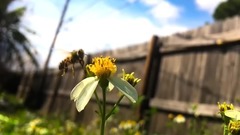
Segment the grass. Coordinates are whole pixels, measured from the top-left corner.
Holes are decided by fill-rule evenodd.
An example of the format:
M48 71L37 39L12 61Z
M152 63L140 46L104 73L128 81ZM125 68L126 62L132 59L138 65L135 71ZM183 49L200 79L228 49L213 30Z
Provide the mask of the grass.
M82 125L66 118L52 115L44 116L41 115L36 112L29 111L22 105L22 101L17 100L14 95L10 95L2 93L0 93L0 135L99 135L99 120L97 119L93 121L90 125ZM174 135L179 133L183 133L187 135L209 135L222 134L216 131L221 131L221 125L217 124L216 126L211 125L211 128L208 128L209 122L206 120L201 120L196 117L195 119L193 118L181 123L175 122L173 118L166 121L165 126L161 125L164 127L164 131L158 131L158 133L151 135ZM145 135L144 131L142 128L143 121L126 120L122 121L122 120L117 113L115 116L111 117L109 122L107 124L109 131L106 132L110 135Z
M42 116L35 112L32 112L23 107L23 106L20 101L15 98L15 96L9 95L1 92L0 97L0 108L2 108L0 111L0 134L3 135L17 135L15 134L22 135L83 135L84 133L84 128L78 124L70 120L62 118L51 116Z

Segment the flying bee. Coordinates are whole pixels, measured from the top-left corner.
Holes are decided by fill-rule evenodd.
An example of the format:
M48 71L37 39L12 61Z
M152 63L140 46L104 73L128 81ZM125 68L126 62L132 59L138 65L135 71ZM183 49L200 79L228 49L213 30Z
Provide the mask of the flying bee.
M85 54L83 50L81 49L80 49L76 51L74 50L71 52L70 53L68 57L67 57L59 63L59 69L61 73L62 76L65 75L65 74L68 70L68 68L71 64L72 67L71 67L73 75L74 77L74 65L75 63L79 63L83 68L84 64L84 58Z

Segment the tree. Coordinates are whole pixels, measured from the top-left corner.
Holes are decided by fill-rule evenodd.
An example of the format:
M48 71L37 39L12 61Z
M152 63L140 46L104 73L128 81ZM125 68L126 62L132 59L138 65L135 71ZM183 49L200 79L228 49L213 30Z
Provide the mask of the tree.
M229 17L232 17L236 15L240 15L240 0L227 0L227 1L220 3L220 5L216 8L214 12L213 17L216 20L223 20Z
M0 9L0 66L5 66L3 67L8 68L13 65L12 64L16 65L17 64L23 71L24 69L24 64L26 64L25 60L26 58L30 58L31 62L37 67L38 67L38 62L36 59L36 51L35 51L33 46L32 46L27 38L21 30L23 29L29 31L27 32L32 32L21 24L21 19L26 10L26 8L24 7L20 7L10 11L8 10L9 6L14 0L1 0Z

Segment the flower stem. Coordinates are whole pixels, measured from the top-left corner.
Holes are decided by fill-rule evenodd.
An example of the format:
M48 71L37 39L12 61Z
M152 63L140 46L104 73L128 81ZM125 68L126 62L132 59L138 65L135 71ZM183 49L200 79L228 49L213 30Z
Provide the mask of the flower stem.
M106 135L104 134L105 132L105 126L106 118L105 120L106 114L106 87L104 88L102 88L103 103L102 104L102 111L101 118L102 116L101 121L101 135Z
M102 110L101 103L98 96L96 91L94 91L94 94L96 98L97 103L99 108L100 114L98 113L101 117L102 113Z
M114 104L113 108L111 110L106 116L106 120L112 115L115 109L119 104L122 99L123 99L124 95L122 95L118 100L116 104Z
M224 131L223 135L228 135L228 128L226 124L224 124Z
M106 116L106 93L109 82L107 79L100 79L100 82L99 83L102 89L102 108L101 108L102 110L101 113L102 111L101 116L101 128L100 135L105 135Z

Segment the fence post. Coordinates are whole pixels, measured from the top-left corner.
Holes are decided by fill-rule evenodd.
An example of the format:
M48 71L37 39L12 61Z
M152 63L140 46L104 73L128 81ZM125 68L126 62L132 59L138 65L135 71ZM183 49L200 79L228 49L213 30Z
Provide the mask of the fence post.
M17 94L17 98L20 99L24 98L24 96L26 92L26 86L28 81L29 75L30 77L30 72L26 72L28 73L24 72L22 75L21 80L19 84Z
M44 113L48 114L52 111L52 107L53 108L56 101L56 99L58 95L59 89L62 82L62 76L59 76L55 79L57 79L55 83L55 88L54 86L53 92L51 96L52 96L50 100L50 102L46 112ZM57 73L56 75L58 75Z
M18 87L17 98L20 99L25 100L31 89L32 84L34 77L35 72L33 71L29 71L31 72L24 73L22 76L21 81Z
M145 129L148 130L148 126L146 125L149 125L150 121L151 114L149 114L150 105L149 105L151 98L153 98L155 94L157 84L158 80L159 70L161 61L160 48L162 45L162 43L157 36L153 36L150 42L149 43L149 51L146 59L145 66L144 76L143 80L142 95L144 96L144 100L142 102L140 106L140 114L139 119L144 119L145 121Z

